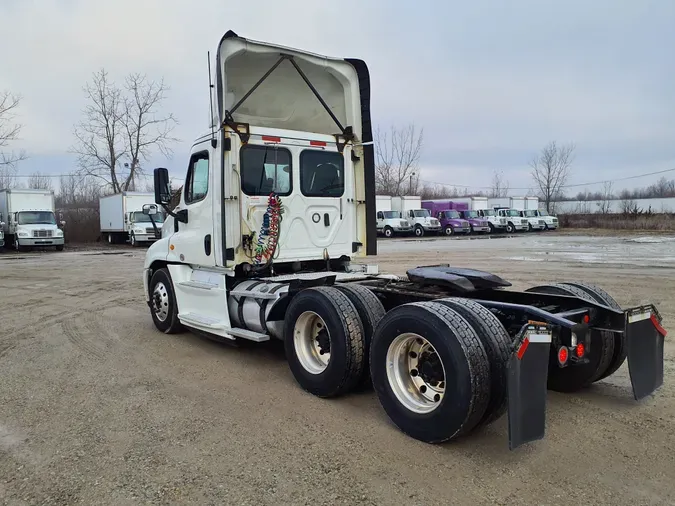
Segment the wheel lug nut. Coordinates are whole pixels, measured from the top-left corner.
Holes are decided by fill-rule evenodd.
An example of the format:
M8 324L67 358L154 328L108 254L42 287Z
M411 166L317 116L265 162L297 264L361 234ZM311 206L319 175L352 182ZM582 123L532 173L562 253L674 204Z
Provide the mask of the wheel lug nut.
M439 402L441 398L440 395L441 394L435 394L434 399L435 402Z
M417 353L415 352L411 352L410 351L409 356L414 359L415 358L417 358Z
M418 376L418 370L416 369L412 369L410 372L411 376L415 377Z
M423 384L420 388L420 390L423 394L424 393L427 391L427 387L424 385Z

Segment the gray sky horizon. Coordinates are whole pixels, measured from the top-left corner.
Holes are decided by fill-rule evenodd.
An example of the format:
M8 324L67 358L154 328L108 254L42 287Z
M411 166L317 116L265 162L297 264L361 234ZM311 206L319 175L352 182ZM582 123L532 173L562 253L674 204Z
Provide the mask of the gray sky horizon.
M75 157L67 152L74 142L72 131L86 103L82 88L102 66L118 83L130 72L146 73L150 79L164 78L170 89L162 109L174 113L179 122L172 160L157 155L145 166L148 173L156 166L167 166L174 177L183 178L192 140L208 128L208 97L207 50L213 54L222 35L230 28L242 36L334 56L364 58L371 72L372 121L382 129L413 123L424 130L424 144L420 166L422 180L487 188L495 169L502 170L516 196L533 185L527 164L548 141L575 142L576 150L569 184L616 179L643 173L675 169L675 59L668 53L675 45L675 1L531 0L454 2L415 4L398 0L330 3L300 0L285 2L257 1L254 9L244 3L201 0L192 4L175 0L119 0L112 2L73 0L3 0L0 6L3 29L0 33L0 53L0 89L23 95L18 119L24 126L20 140L11 147L26 149L30 158L19 165L19 174L65 174L75 169ZM615 190L647 186L659 179L659 175L615 182ZM584 190L599 191L601 184L567 190L570 196ZM675 171L662 175L675 179Z

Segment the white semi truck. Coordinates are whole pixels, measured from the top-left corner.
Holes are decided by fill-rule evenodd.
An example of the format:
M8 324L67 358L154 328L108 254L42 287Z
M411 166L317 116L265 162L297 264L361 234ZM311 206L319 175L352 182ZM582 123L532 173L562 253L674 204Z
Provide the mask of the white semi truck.
M414 233L417 237L421 237L427 234L438 234L442 232L441 222L436 218L432 217L430 211L422 208L422 204L421 197L417 196L394 196L392 199L392 210L400 212L402 216L412 225Z
M57 223L55 212L55 201L54 192L50 190L12 189L2 189L0 193L0 219L5 245L20 251L25 251L35 248L52 247L61 252L64 248L64 233ZM60 225L64 226L65 222L61 221Z
M376 222L377 232L389 238L395 235L406 234L412 232L412 226L408 220L402 217L401 212L392 210L391 202L393 197L384 195L376 195Z
M634 397L641 400L663 385L663 330L659 313L651 303L623 311L605 291L586 283L552 283L518 291L496 274L448 266L440 258L435 266L410 268L404 277L380 274L376 265L353 261L377 254L375 176L368 68L363 60L331 58L272 44L247 40L230 31L220 40L216 56L213 120L209 130L195 140L187 165L185 186L178 205L171 211L168 170L155 168L155 202L169 213L163 236L148 248L142 275L145 297L154 326L168 335L187 329L220 341L282 339L292 375L301 387L318 397L336 397L371 384L384 411L403 432L421 441L436 443L459 437L508 413L509 448L544 437L547 388L572 393L614 373L627 359ZM144 212L154 218L158 206L144 205Z
M154 225L149 216L143 213L143 205L154 203L154 194L145 192L123 192L100 197L99 201L100 227L102 238L110 244L115 244L129 242L131 246L137 246L154 242L161 233L163 222L163 216L161 212L154 216Z

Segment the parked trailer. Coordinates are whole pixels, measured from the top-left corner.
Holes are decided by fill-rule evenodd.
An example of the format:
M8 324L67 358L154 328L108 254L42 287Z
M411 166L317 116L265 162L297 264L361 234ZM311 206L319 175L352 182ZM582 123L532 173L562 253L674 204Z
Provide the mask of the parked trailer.
M652 303L624 310L605 291L585 282L541 284L519 292L498 275L441 264L408 269L406 277L380 274L376 266L352 264L351 259L376 254L375 185L368 68L362 60L328 58L293 49L248 40L228 31L217 48L214 128L195 141L187 168L186 187L176 211L170 211L164 236L148 248L143 271L144 292L154 324L161 332L176 333L186 328L221 341L282 339L292 375L303 388L321 398L346 394L371 382L384 411L403 432L421 441L436 443L460 437L507 414L510 448L544 437L546 388L572 393L613 374L627 358L634 397L642 400L662 385L664 334L660 315ZM155 169L155 200L164 207L171 199L167 169ZM263 80L273 94L256 91ZM323 104L327 114L319 117L315 104ZM152 217L158 208L145 205L144 211ZM294 174L299 184L283 186ZM308 87L290 86L302 78Z
M100 227L102 238L110 244L115 244L128 242L133 246L154 242L161 233L160 231L163 221L161 213L154 217L155 225L143 211L143 205L154 203L154 194L143 192L122 192L105 196L99 198L100 218Z
M55 214L55 203L54 192L50 190L18 189L2 189L0 193L0 229L5 237L0 237L2 242L18 251L24 251L39 247L53 247L58 251L63 251L65 239L63 230L58 226ZM61 220L60 225L64 226L65 222Z
M391 207L392 196L376 195L376 222L377 232L382 234L386 237L389 238L395 235L411 233L413 229L411 224L407 219L403 218L400 211L393 211Z

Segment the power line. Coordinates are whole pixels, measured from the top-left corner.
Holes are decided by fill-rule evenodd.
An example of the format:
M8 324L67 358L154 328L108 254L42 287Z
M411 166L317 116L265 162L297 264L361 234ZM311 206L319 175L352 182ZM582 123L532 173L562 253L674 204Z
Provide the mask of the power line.
M608 180L584 183L580 183L565 185L563 185L559 188L572 188L613 182L633 179L675 171L675 168L647 173ZM476 189L492 189L492 186L480 186L446 183L434 182L420 179L421 182L435 185L456 187ZM509 190L531 190L534 186L529 187L509 187Z

